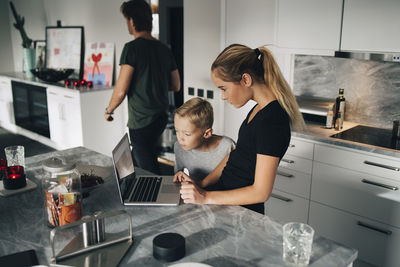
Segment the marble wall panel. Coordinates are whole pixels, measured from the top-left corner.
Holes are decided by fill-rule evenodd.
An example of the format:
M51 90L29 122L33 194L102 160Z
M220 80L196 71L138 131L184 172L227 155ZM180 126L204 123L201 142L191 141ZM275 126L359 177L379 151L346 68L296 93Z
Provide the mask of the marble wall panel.
M295 95L308 95L320 97L336 98L339 88L344 88L344 95L346 99L346 107L345 120L386 128L392 128L392 120L400 120L400 63L381 62L351 59L346 59L324 56L295 55L295 63L293 89Z

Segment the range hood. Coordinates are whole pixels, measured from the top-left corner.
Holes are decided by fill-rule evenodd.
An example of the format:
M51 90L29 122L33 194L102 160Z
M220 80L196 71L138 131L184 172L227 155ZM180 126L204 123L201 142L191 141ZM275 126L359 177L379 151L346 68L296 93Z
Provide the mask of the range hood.
M343 0L342 3L341 24L340 29L339 50L335 52L334 56L338 58L346 58L351 59L368 60L386 62L400 62L400 52L387 52L365 51L354 51L356 50L349 51L345 50L341 50L342 39L343 27L344 12L345 0Z
M386 52L379 52L357 51L345 51L341 50L339 51L335 51L335 57L340 58L356 59L363 60L381 61L388 62L400 62L400 53Z

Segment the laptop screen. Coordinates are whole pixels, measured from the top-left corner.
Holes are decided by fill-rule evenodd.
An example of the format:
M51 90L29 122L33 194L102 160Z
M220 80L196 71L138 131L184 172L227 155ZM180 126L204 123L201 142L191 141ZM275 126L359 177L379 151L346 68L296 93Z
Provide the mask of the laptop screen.
M122 179L128 176L133 173L134 173L134 168L130 146L128 136L126 133L118 144L114 149L112 153L113 157L113 159L117 174L118 179Z

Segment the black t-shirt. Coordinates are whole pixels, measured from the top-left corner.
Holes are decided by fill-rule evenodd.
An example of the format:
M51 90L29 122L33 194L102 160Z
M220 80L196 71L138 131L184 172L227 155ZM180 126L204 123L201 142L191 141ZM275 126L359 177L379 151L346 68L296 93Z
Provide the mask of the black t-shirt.
M246 118L243 122L239 130L237 145L235 150L231 152L227 164L222 173L219 183L220 187L224 190L234 189L252 185L254 182L257 154L269 155L282 158L287 150L291 136L290 124L289 117L285 110L280 106L279 102L276 100L271 102L256 114L249 124L248 119L255 107L249 112ZM264 205L261 202L256 209L251 208L255 205L245 206L263 214Z
M158 118L162 114L167 114L168 106L168 93L170 85L171 76L171 72L177 68L175 60L169 48L164 44L157 40L151 40L142 38L138 38L134 40L126 43L121 54L120 65L127 64L135 68L128 92L128 128L133 129L139 129L147 126Z

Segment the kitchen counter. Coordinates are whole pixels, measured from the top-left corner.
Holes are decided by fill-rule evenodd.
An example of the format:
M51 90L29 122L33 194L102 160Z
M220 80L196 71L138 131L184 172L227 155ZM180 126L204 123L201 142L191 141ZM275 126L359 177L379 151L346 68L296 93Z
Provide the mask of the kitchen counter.
M106 212L121 209L126 210L132 218L134 243L122 261L120 266L167 266L173 263L163 263L152 257L152 240L158 234L168 232L175 232L184 236L186 240L186 256L175 263L188 262L200 262L215 266L286 266L282 259L282 225L273 219L238 206L196 205L182 204L176 207L125 207L120 204L115 180L113 179L91 192L89 196L82 201L85 215L101 210ZM35 250L41 264L48 264L51 254L49 239L50 228L46 226L44 210L44 199L41 192L40 181L43 175L41 165L43 160L55 155L76 159L79 163L105 166L112 168L111 158L88 149L81 147L34 156L26 159L27 177L39 185L34 191L1 199L0 204L0 256L31 249ZM357 257L357 251L321 237L316 232L310 266L350 266ZM147 173L144 170L136 169L139 174ZM120 222L113 222L116 227L120 226Z
M43 81L35 77L31 78L26 77L25 73L19 72L11 72L9 73L0 73L0 76L3 76L11 79L16 81L23 82L40 86L54 86L59 87L59 88L73 91L77 91L81 93L87 93L99 91L104 90L113 90L113 87L101 85L93 85L93 88L78 88L80 89L65 87L63 81L59 82L49 82Z
M303 138L323 143L335 145L359 150L378 154L393 157L400 158L400 150L398 150L381 147L350 141L329 137L335 134L346 130L361 124L347 121L345 121L343 125L343 129L339 131L333 129L326 129L323 125L307 122L307 129L301 132L292 132L292 136L297 137Z

